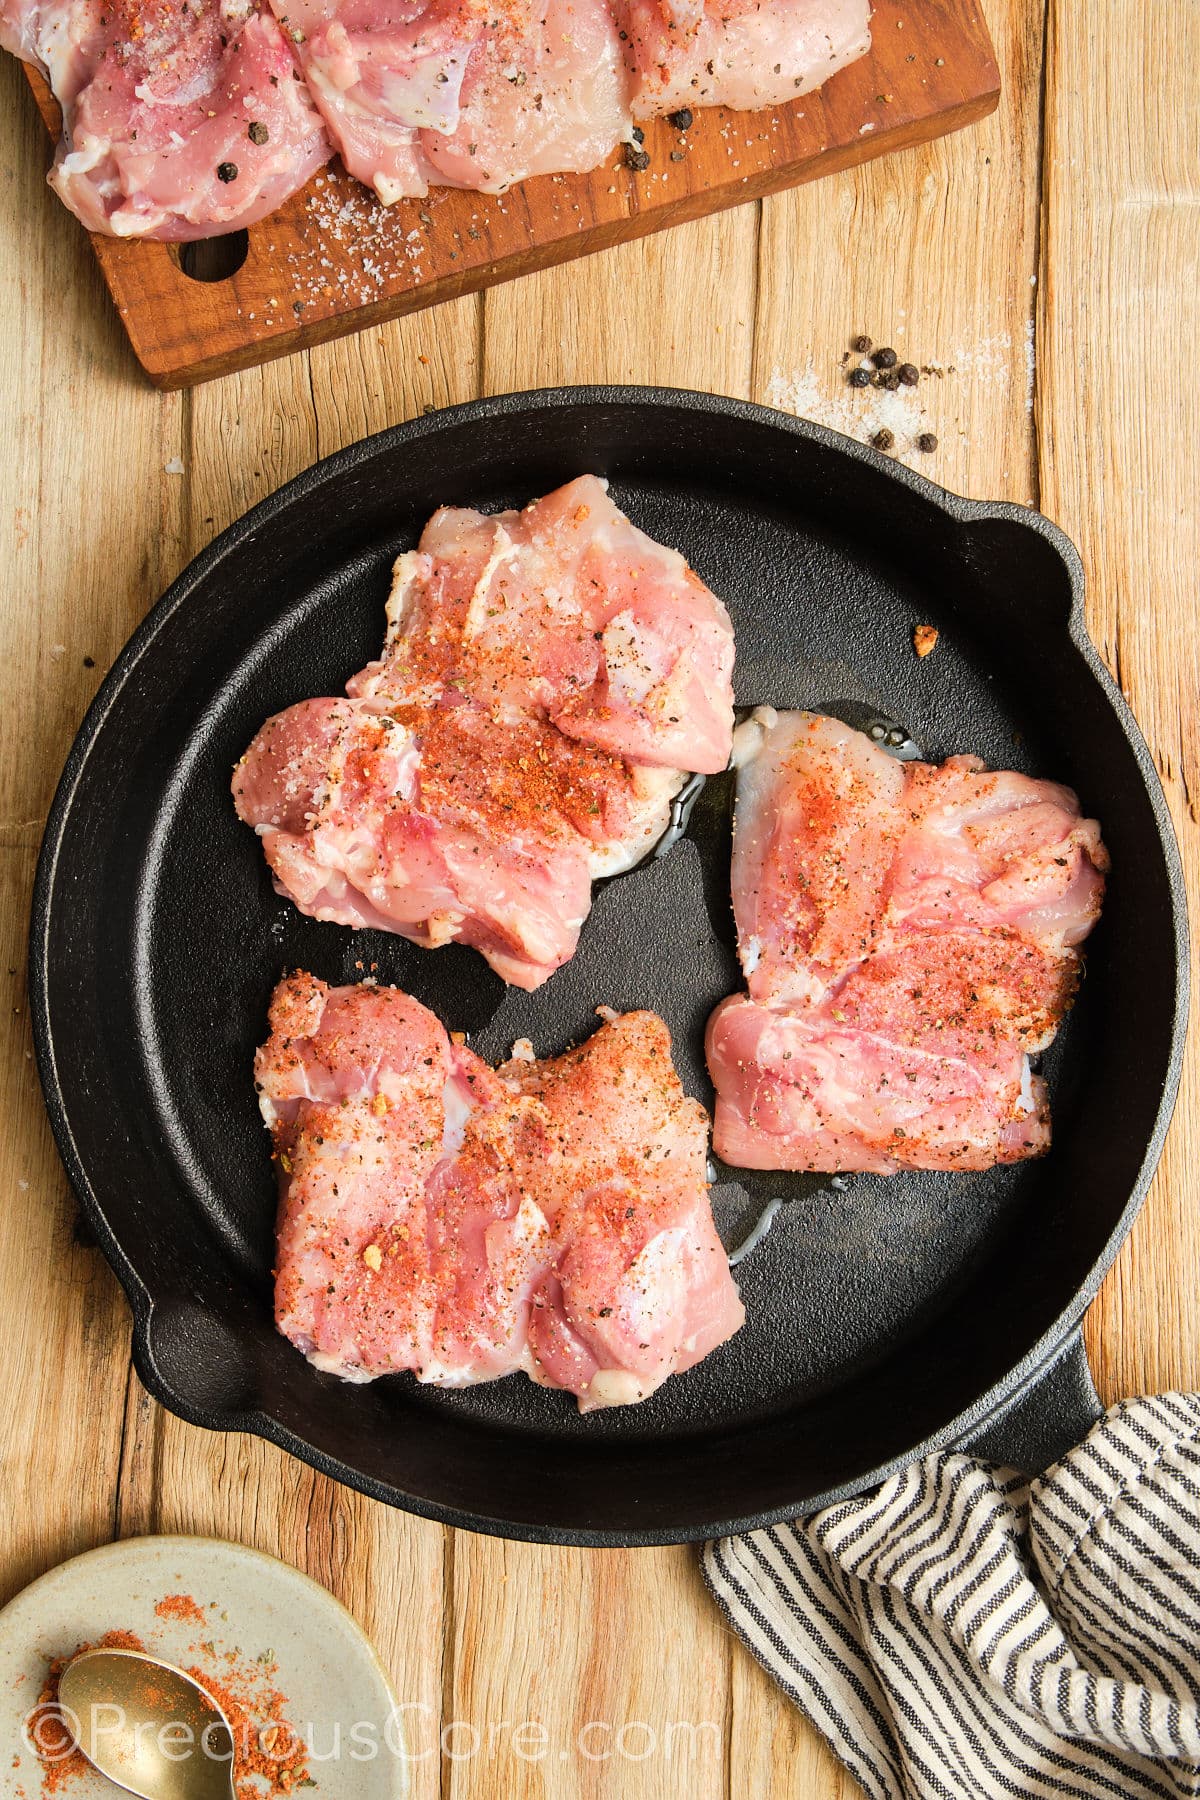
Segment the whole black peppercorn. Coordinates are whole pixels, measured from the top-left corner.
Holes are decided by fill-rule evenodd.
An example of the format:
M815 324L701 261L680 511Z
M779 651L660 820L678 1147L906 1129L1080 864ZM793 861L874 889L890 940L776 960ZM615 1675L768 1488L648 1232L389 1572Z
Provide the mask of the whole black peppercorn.
M852 387L859 388L867 387L871 381L871 376L869 371L861 366L850 371L848 378L849 383Z
M919 383L920 373L916 366L906 362L899 366L898 373L900 381L907 386L915 386Z
M688 108L682 108L668 115L669 121L678 131L686 131L691 128L694 118L692 110Z
M624 152L624 162L626 167L636 172L642 172L650 166L650 154L632 145L627 145Z
M248 136L251 142L259 146L265 145L269 139L269 132L267 126L261 122L255 121L248 126Z
M872 341L870 337L864 334L859 334L851 339L851 349L860 354L867 354L872 348Z
M224 183L230 183L238 178L238 168L236 164L226 160L218 165L216 171L218 179Z
M896 351L889 347L883 347L874 351L872 359L876 366L881 369L890 369L896 366L898 359Z
M880 387L890 391L897 391L901 383L901 376L898 369L889 369L881 372L879 383Z
M873 447L881 451L889 451L893 448L895 440L892 432L888 428L883 428L874 434L870 441Z
M930 432L920 434L916 440L916 448L923 453L931 453L938 448L938 440L936 435Z

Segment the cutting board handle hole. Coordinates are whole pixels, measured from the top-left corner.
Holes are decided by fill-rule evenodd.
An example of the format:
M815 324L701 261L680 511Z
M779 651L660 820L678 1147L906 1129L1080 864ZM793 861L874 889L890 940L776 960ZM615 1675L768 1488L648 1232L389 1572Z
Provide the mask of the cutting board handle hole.
M175 259L182 272L190 279L201 282L210 283L228 279L240 270L248 257L249 239L247 230L238 230L222 236L183 243L175 250Z

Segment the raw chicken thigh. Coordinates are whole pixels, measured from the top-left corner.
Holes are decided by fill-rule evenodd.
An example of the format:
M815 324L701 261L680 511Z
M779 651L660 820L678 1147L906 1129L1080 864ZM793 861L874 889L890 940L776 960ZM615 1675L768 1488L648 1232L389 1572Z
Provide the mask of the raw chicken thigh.
M650 1012L612 1016L584 1046L539 1063L528 1049L496 1072L447 1034L433 1014L397 989L366 985L337 989L299 972L278 985L271 1005L271 1036L257 1055L255 1071L263 1115L273 1134L280 1179L276 1304L278 1328L318 1367L356 1381L409 1369L423 1382L462 1386L524 1370L534 1381L577 1394L581 1410L639 1401L733 1335L745 1317L710 1213L706 1180L707 1118L679 1086L664 1022Z
M634 84L633 112L640 120L676 109L719 105L749 111L785 103L820 86L837 71L864 55L870 46L870 0L615 0Z
M296 38L298 61L346 167L389 204L404 196L423 196L431 183L497 192L532 174L593 169L631 132L632 122L616 24L604 0L504 0L490 5L474 0L274 0L276 11Z
M41 68L47 76L62 107L70 105L91 76L108 42L113 13L98 0L0 0L0 47Z
M126 0L45 0L33 7L6 6L4 17L8 46L45 67L64 110L64 133L49 181L87 227L119 236L182 240L210 236L248 225L276 209L328 159L333 151L305 86L297 80L290 48L269 10L260 10L249 0L186 0L182 6Z
M726 765L732 737L732 633L725 610L676 553L652 542L618 512L599 480L586 476L518 513L493 516L445 508L431 519L418 549L397 560L384 655L348 683L348 698L305 701L268 721L236 768L233 786L239 815L257 829L278 887L314 918L393 931L431 948L456 940L478 948L506 982L533 989L572 955L590 904L590 881L640 861L661 837L686 771L709 772Z
M60 3L52 8L37 0L0 0L0 47L23 60L36 65L52 76L55 92L62 104L72 97L79 84L80 46L75 40L89 36L88 19L95 28L100 12L79 13L82 29L72 19L73 7ZM57 41L63 42L61 55L54 48Z
M713 1148L731 1166L889 1173L900 1167L976 1169L1037 1155L1048 1148L1050 1125L1045 1087L1029 1060L1050 1043L1075 993L1080 966L1076 948L1099 917L1108 860L1096 821L1084 819L1070 789L1010 772L989 773L974 756L954 756L945 765L899 764L866 737L831 718L763 710L738 733L739 777L733 865L734 906L748 994L724 1001L708 1023L707 1058L718 1093Z
M425 194L432 183L498 194L528 176L597 169L634 135L634 120L682 106L763 107L804 94L870 47L865 0L663 0L275 0L0 0L0 46L43 68L64 111L64 131L51 179L61 198L90 229L120 236L175 240L215 235L254 223L299 190L336 149L349 170L388 203Z

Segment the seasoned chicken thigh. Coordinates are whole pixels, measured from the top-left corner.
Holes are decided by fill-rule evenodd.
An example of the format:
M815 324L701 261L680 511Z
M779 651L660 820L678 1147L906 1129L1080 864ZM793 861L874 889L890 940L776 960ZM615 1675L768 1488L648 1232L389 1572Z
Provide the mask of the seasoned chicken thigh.
M582 1410L637 1401L703 1357L740 1328L744 1314L710 1213L706 1179L707 1120L698 1104L685 1097L672 1064L668 1030L653 1013L612 1016L588 1042L558 1058L535 1062L529 1050L495 1072L449 1036L432 1013L396 989L366 985L337 989L299 972L279 984L272 1002L270 1035L254 1066L263 1115L273 1134L280 1181L276 1306L278 1328L319 1367L356 1381L409 1369L425 1382L460 1386L524 1370L534 1381L577 1394Z
M1051 1043L1080 978L1077 946L1099 917L1108 860L1096 821L1084 819L1070 789L1010 772L988 773L977 757L955 756L942 766L898 763L865 736L830 718L764 710L738 732L739 775L732 875L735 912L748 993L725 1000L710 1019L706 1047L717 1096L713 1147L725 1162L742 1167L892 1172L901 1167L976 1169L1037 1155L1049 1146L1050 1122L1045 1086L1029 1060Z
M349 682L346 698L305 701L266 722L234 772L238 814L257 829L277 886L311 916L343 924L395 931L431 949L455 940L477 947L506 982L535 988L572 955L590 906L591 880L627 868L650 852L662 834L686 774L725 767L732 738L732 631L724 608L678 555L638 532L609 500L603 483L586 476L518 513L493 516L443 508L427 526L419 549L398 559L383 656Z
M383 656L349 684L349 693L390 705L428 705L452 691L506 722L535 709L571 738L634 763L714 773L727 767L732 739L733 630L726 610L678 552L654 541L632 524L610 499L606 482L587 474L518 511L489 515L462 508L442 508L430 518L417 549L397 561Z

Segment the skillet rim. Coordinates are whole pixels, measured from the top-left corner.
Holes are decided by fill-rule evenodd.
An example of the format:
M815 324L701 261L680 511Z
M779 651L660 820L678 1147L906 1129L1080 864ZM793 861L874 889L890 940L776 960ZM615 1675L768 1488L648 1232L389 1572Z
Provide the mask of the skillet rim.
M277 1445L321 1472L377 1500L444 1524L522 1541L591 1547L644 1547L694 1541L767 1526L861 1492L931 1451L960 1448L1010 1413L1077 1342L1079 1324L1131 1227L1159 1162L1181 1078L1189 1005L1188 919L1181 857L1158 771L1128 704L1087 633L1083 605L1085 578L1081 556L1063 530L1039 512L1016 502L969 500L829 427L750 401L686 389L613 383L516 391L466 402L390 426L311 464L228 526L186 565L127 640L98 689L70 747L48 817L37 864L30 918L29 994L37 1068L55 1141L75 1195L129 1301L133 1317L132 1356L138 1375L156 1400L187 1422L213 1430L249 1432ZM265 528L296 499L371 461L383 447L410 447L451 427L565 408L617 407L696 413L746 422L811 440L832 453L884 474L961 527L997 519L1041 537L1066 570L1071 596L1066 633L1099 687L1133 755L1157 830L1171 903L1176 982L1166 1075L1151 1131L1125 1206L1085 1278L1054 1322L1006 1374L934 1434L882 1465L816 1497L743 1516L667 1529L597 1529L532 1525L447 1506L366 1476L318 1448L258 1407L212 1413L180 1396L157 1366L149 1333L156 1302L111 1229L76 1142L58 1075L48 989L56 873L78 786L98 735L158 633L230 554Z

